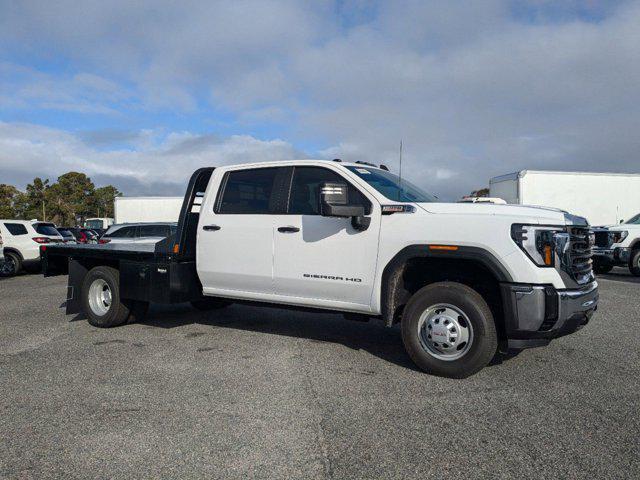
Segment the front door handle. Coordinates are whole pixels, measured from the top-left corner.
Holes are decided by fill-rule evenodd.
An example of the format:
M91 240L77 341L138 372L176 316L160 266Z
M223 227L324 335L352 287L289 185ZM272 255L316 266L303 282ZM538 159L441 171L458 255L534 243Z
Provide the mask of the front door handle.
M285 226L277 228L279 229L277 230L282 233L292 233L299 232L300 230L300 228L292 226Z
M203 225L203 230L208 231L217 231L221 229L221 227L217 225L205 225L204 227Z

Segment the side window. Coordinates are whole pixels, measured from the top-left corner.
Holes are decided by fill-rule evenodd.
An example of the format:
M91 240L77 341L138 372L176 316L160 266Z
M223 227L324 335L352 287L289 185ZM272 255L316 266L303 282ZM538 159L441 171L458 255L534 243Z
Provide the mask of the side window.
M139 228L139 237L166 237L169 232L169 227L166 225L141 225Z
M344 178L338 174L328 169L319 167L295 167L292 182L288 208L288 214L315 215L319 215L319 195L320 185L325 182L333 182L346 183L348 186L348 193L349 203L353 204L364 205L366 214L371 214L371 204L367 198Z
M269 214L274 210L270 207L273 187L279 168L261 168L259 169L252 169L229 172L224 185L224 189L215 213L224 214Z
M26 235L27 231L26 227L22 224L10 223L5 223L4 225L7 229L10 234L16 236L22 235Z
M108 235L105 235L105 237L116 238L134 238L135 234L136 227L132 226L128 227L123 227L119 229L116 230Z

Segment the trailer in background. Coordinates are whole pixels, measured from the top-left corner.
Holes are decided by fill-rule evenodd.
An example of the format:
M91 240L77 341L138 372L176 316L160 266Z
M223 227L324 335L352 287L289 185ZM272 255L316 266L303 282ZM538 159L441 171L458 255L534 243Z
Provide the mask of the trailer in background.
M542 206L561 209L587 218L590 224L595 226L617 224L632 217L640 212L640 174L543 171L523 170L518 172L491 178L490 183L490 196L504 199L508 204L516 204Z
M115 224L146 222L177 222L179 218L183 197L115 197L114 202Z

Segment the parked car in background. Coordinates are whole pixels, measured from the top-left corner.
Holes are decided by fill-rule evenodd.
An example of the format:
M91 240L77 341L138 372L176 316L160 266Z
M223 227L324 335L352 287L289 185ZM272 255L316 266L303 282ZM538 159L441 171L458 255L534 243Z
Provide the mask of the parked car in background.
M112 225L100 239L99 243L103 244L108 243L155 243L175 233L177 228L177 222L169 222L165 223L142 223L120 224Z
M594 272L601 274L608 273L615 266L628 267L631 273L636 276L640 276L640 213L625 222L611 227L602 227L594 228L595 238L595 245L593 249Z
M63 238L64 243L77 243L77 241L73 233L70 229L61 227L56 228L60 234Z
M5 259L0 274L4 276L10 276L20 272L23 268L36 270L41 266L40 245L52 243L64 243L63 238L52 223L33 220L8 220L0 220L0 234L3 238Z
M72 233L75 238L77 243L86 244L94 244L98 243L98 234L90 230L85 228L79 227L60 227Z

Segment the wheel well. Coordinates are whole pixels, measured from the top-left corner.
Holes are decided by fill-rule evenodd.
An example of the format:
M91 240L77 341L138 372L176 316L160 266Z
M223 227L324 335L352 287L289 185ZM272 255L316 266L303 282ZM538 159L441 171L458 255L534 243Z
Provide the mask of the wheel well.
M504 318L499 278L481 261L476 259L420 257L413 257L394 267L388 273L386 281L386 295L383 295L383 317L388 325L399 322L404 308L411 296L421 288L432 283L443 281L452 281L464 284L476 290L487 302L492 311L499 334L503 334Z
M14 248L10 247L4 247L4 253L12 253L17 255L20 259L22 262L24 259L24 258L20 252L20 251Z

